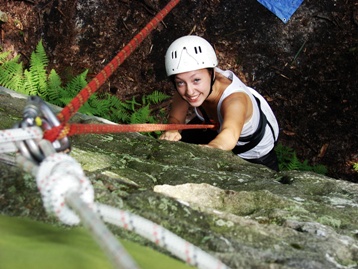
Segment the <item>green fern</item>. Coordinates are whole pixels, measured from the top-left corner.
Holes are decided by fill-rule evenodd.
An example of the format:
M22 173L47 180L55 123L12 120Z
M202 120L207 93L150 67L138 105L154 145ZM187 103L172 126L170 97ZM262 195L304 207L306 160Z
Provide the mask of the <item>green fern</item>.
M61 86L62 82L60 77L56 72L55 70L51 70L49 75L48 77L47 94L47 98L49 102L54 104L58 106L63 106L63 103L61 102L60 101L61 94L63 90Z
M317 165L316 165L312 167L312 171L316 173L326 175L328 172L328 170L326 166L319 164Z
M51 70L47 74L48 60L41 40L31 55L29 69L23 70L23 65L19 61L19 56L9 60L10 52L4 52L0 53L0 85L28 95L36 95L49 102L58 106L62 107L68 104L87 84L87 76L88 70L73 78L64 87L60 77L55 70ZM108 93L99 98L97 94L92 94L85 104L78 110L85 114L102 117L117 123L153 123L158 121L151 114L151 105L159 103L169 98L169 96L158 91L155 91L148 95L144 95L141 99L141 102L134 97L130 100L122 101Z
M2 63L7 62L8 59L10 54L10 51L4 51L6 52L1 52L0 55L0 64L4 64Z
M136 111L136 107L141 105L140 104L140 103L137 102L134 96L133 95L132 100L127 100L126 103L128 104L127 109L131 110L132 111Z
M354 163L353 165L353 169L357 172L358 172L358 163Z
M142 98L142 104L157 104L162 102L168 99L169 97L169 96L163 93L158 91L154 91L149 95L144 95Z
M130 123L139 123L152 122L153 120L153 119L150 115L151 109L150 111L149 105L142 107L132 113L130 119Z
M301 166L301 164L295 152L293 152L292 157L286 165L286 168L284 169L291 170L300 170Z
M292 170L307 171L312 171L316 173L322 174L326 174L328 172L327 169L324 165L315 165L313 166L309 165L308 161L306 160L305 159L302 163L298 158L296 152L291 148L285 146L280 143L276 146L275 151L277 155L279 165L279 169L282 171Z
M32 87L27 90L32 93L31 94L40 96L44 99L47 99L47 74L46 69L48 65L48 60L41 40L36 47L36 50L31 54L30 65L30 69L29 76L25 78L27 78L28 86Z
M8 61L7 62L5 57L1 57L0 74L0 85L1 85L8 88L25 93L24 91L21 91L23 84L23 64L18 62L20 57L19 55ZM3 56L9 54L2 54Z
M67 96L71 97L75 97L87 84L86 78L87 76L88 70L86 70L79 75L75 77L66 85L65 89L66 93L62 93L65 94Z

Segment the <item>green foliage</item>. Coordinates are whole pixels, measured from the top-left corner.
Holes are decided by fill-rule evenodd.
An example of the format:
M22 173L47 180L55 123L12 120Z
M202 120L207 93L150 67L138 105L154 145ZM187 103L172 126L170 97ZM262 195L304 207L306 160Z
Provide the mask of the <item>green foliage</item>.
M63 107L69 103L88 83L86 79L88 70L73 78L64 87L60 77L54 69L47 73L48 59L41 40L31 55L29 69L24 70L23 65L19 60L19 56L9 59L10 52L4 52L0 53L0 85L24 94L40 96L44 100L58 106ZM79 112L89 115L101 117L117 123L154 123L158 121L155 117L151 115L151 106L159 103L169 98L169 96L158 91L154 91L153 93L143 96L139 102L134 97L130 100L122 101L110 94L104 94L100 97L96 94L91 95L87 102L79 109Z
M353 165L353 169L357 172L358 172L358 163L354 163Z
M312 171L319 174L326 174L327 172L327 168L323 165L315 165L313 166L309 165L308 161L306 160L305 159L302 163L298 158L296 153L293 149L283 145L280 143L276 146L275 150L277 155L279 166L280 171L296 170L305 171Z
M4 52L0 54L0 85L14 90L19 92L24 93L24 91L22 91L23 79L23 70L22 63L18 63L19 59L19 55L15 57L12 59L8 60L8 56L9 54L8 52Z

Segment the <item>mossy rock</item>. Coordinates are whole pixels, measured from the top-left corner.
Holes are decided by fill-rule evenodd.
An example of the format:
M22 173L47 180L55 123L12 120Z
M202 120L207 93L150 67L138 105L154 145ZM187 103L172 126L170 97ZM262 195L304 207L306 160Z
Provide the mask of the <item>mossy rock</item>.
M232 268L356 268L358 263L358 185L309 172L290 171L276 173L262 166L248 163L228 152L177 142L162 141L137 133L123 133L119 134L94 135L90 134L71 137L72 149L70 155L80 163L94 187L96 201L127 210L158 223L180 236L219 258ZM0 212L6 215L26 217L58 226L58 221L52 216L48 216L44 210L34 179L17 167L0 162ZM13 97L6 93L0 94L2 105L0 111L1 120L0 129L10 128L20 119L26 100ZM163 249L133 233L111 226L113 233L123 239L147 246L167 254ZM101 122L98 119L76 114L71 121L80 123ZM168 188L166 192L159 190L164 187Z

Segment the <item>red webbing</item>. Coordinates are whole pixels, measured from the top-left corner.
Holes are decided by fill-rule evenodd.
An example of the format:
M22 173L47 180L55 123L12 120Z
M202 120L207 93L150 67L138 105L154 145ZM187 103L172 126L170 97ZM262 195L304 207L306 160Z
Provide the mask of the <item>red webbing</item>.
M149 34L164 18L179 2L181 0L171 0L140 32L110 61L101 72L96 75L96 77L91 80L68 105L65 106L62 110L57 116L61 124L62 128L58 127L47 131L44 134L44 138L52 142L56 140L65 124L78 110L88 99L92 94L100 88L103 84L113 73L118 67L139 45Z

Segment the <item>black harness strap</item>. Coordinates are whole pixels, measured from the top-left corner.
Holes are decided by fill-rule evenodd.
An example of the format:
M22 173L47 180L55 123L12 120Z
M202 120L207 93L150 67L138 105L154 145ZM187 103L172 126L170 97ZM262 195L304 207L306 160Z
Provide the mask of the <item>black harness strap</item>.
M205 110L202 106L200 106L198 107L203 117L206 124L212 124L212 119L211 121Z
M265 133L267 121L267 119L264 113L262 112L259 99L255 97L256 100L259 108L260 114L260 119L258 127L255 132L251 135L244 137L240 137L239 140L241 142L247 142L249 143L239 146L238 145L231 151L236 154L246 152L252 149L259 144Z
M258 105L258 106L260 113L260 119L258 127L256 131L251 135L244 137L240 137L239 140L241 142L247 142L249 143L239 146L237 145L232 151L233 153L238 154L249 151L258 145L262 139L265 133L266 129L266 125L268 124L271 130L273 137L274 141L277 141L276 140L273 128L269 121L267 119L261 108L261 104L259 99L255 96L254 96Z
M251 135L239 138L240 143L241 142L247 142L249 143L239 146L237 145L232 151L233 153L238 154L249 151L258 145L262 139L265 133L266 127L267 123L268 124L271 130L273 137L274 141L276 141L273 128L269 121L267 119L261 108L261 104L259 99L255 96L254 96L258 105L258 106L260 113L260 119L258 127L255 132ZM200 106L199 108L202 115L206 123L212 123L210 119L204 109Z

